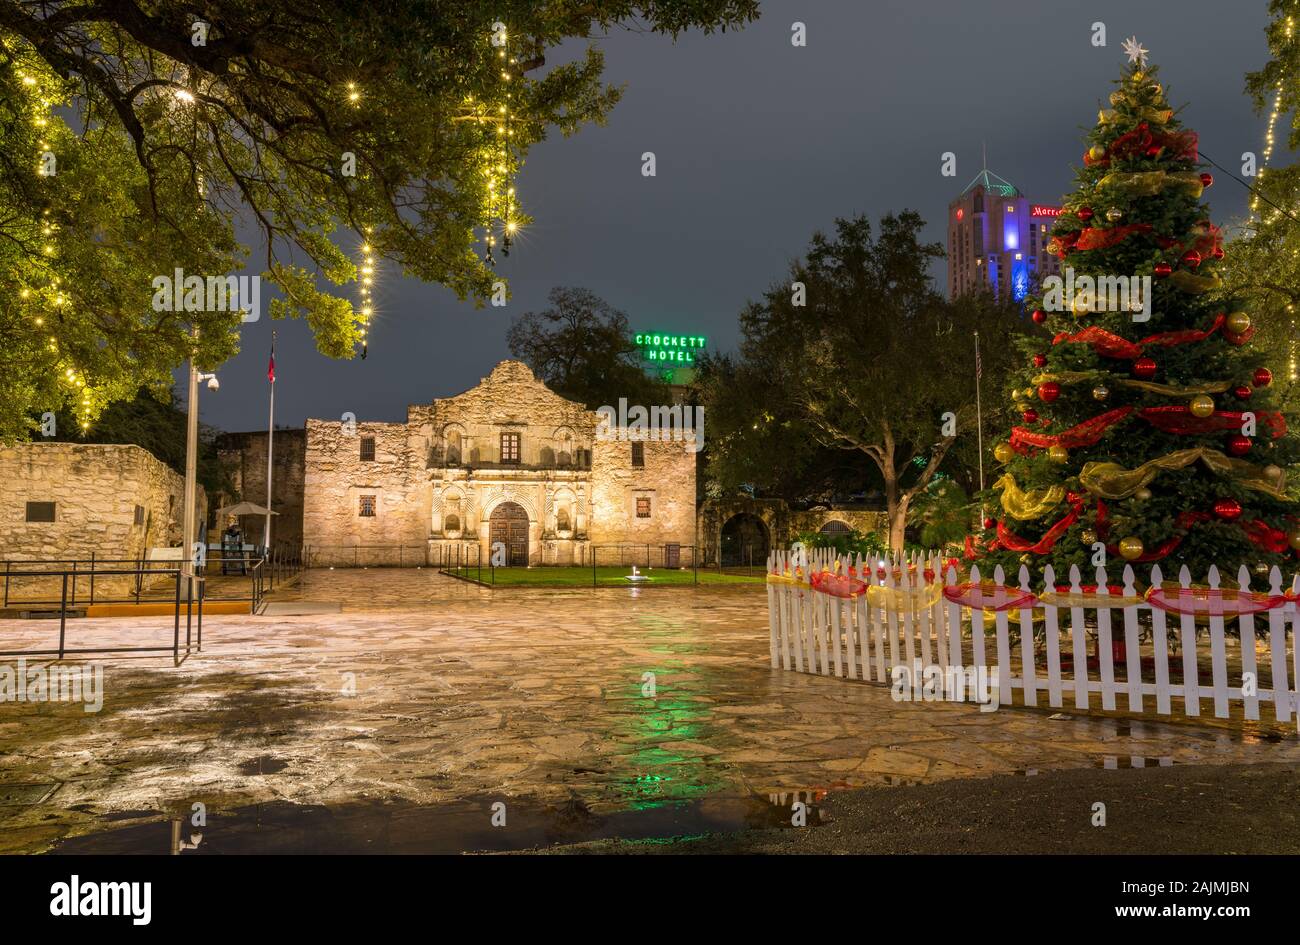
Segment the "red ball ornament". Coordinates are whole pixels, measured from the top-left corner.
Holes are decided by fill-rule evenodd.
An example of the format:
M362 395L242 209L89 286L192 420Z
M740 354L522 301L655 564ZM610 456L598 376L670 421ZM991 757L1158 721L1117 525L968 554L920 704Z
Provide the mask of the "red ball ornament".
M1067 503L1072 506L1077 504L1082 501L1083 497L1081 493L1071 491L1067 491L1066 498L1067 496Z
M1159 156L1162 150L1162 146L1154 144L1146 148L1146 155L1150 158L1155 158Z
M1132 374L1139 379L1148 380L1155 375L1157 367L1155 360L1149 357L1142 357L1135 360L1132 367Z
M1058 382L1047 382L1039 386L1037 390L1038 395L1041 400L1046 403L1051 403L1057 400L1060 394L1061 386Z
M1032 360L1035 367L1041 368L1045 366L1047 360L1044 354L1039 353L1034 355Z
M1240 517L1242 513L1242 508L1240 504L1237 500L1229 498L1224 498L1215 501L1213 508L1214 514L1221 519L1225 521L1233 521Z
M1025 423L1030 424L1037 422L1039 416L1036 410L1031 408L1024 411L1022 417Z
M992 529L995 525L995 520L990 517L983 519L983 525L985 529Z
M1225 255L1225 251L1222 246L1215 246L1212 252L1212 255L1215 260L1222 260Z
M1233 456L1244 456L1250 449L1252 444L1250 438L1239 434L1228 437L1226 444L1226 448L1228 453Z
M1195 250L1188 250L1182 257L1183 264L1191 268L1195 268L1199 266L1202 260L1201 254Z
M1168 277L1172 272L1172 266L1166 262L1162 262L1155 265L1153 271L1154 275L1159 278Z
M1233 389L1234 396L1242 400L1247 400L1251 397L1252 391L1252 387L1245 385L1239 385Z
M1264 387L1269 385L1272 380L1272 375L1269 369L1261 367L1254 372L1252 382L1255 387Z
M1085 222L1089 221L1093 217L1094 212L1090 207L1084 206L1077 211L1077 215L1079 219Z
M1046 320L1047 316L1045 312L1041 310L1033 310L1031 317L1034 322L1038 324L1043 324Z
M1204 172L1200 174L1200 179L1204 187L1208 188L1214 184L1214 178L1212 174L1208 172Z

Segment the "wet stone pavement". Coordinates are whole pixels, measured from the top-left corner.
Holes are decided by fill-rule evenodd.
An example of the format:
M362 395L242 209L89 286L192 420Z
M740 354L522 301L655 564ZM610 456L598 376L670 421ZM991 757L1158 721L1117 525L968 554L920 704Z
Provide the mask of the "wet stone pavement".
M104 703L97 714L71 703L0 703L0 852L199 849L203 852L510 849L612 836L650 837L774 825L788 818L791 797L809 799L811 826L824 792L1062 769L1300 761L1300 741L1139 720L1064 718L1011 708L985 714L969 704L897 704L884 687L771 670L768 664L765 590L755 587L487 590L424 570L314 571L276 600L317 613L268 617L213 616L204 621L204 650L174 667L169 654L104 658ZM70 620L69 646L170 642L170 618ZM0 650L44 646L57 638L57 621L0 621ZM195 803L207 811L207 832L189 825ZM496 803L505 803L506 828L489 824Z

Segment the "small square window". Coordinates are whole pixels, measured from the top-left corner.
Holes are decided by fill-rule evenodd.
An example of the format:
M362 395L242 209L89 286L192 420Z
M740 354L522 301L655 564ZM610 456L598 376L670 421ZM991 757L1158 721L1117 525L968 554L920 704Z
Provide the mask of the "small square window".
M144 507L140 505L136 505L134 509L134 525L139 526L143 525L145 522L145 511Z
M363 436L360 440L360 461L367 462L373 462L375 459L375 438L372 436Z
M636 518L651 518L651 500L647 497L638 497L636 500Z
M376 511L376 495L361 495L359 498L359 517L375 517Z
M631 463L632 467L644 467L644 442L635 441L631 443Z
M26 505L26 521L40 523L55 523L55 502L28 501Z

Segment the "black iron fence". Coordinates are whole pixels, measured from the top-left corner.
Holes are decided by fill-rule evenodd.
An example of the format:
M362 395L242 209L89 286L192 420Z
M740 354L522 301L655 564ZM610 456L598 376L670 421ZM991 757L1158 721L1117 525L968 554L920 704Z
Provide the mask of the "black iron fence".
M0 562L3 607L60 605L75 608L96 604L139 603L167 598L170 577L181 565L175 560L100 557L93 553L88 557L75 559L11 560ZM302 571L302 556L298 550L284 545L259 558L240 552L208 552L203 565L195 569L199 576L212 579L207 589L206 600L259 602L266 592Z
M202 623L206 579L201 575L187 574L173 562L168 569L116 568L101 568L95 571L101 581L110 578L126 577L141 582L146 578L168 580L172 586L173 639L171 646L132 646L68 647L67 642L67 617L76 606L70 598L70 585L78 574L86 575L84 569L80 572L68 568L58 569L22 570L11 567L6 569L7 576L13 578L38 577L47 580L56 578L60 587L58 614L58 648L0 651L0 656L56 656L61 660L68 654L139 652L172 652L174 660L179 661L181 647L181 613L185 614L185 633L184 648L187 654L193 646L202 651ZM31 562L48 566L49 562Z
M430 560L431 552L426 543L412 544L360 544L314 545L304 546L303 553L304 566L311 568L334 567L354 568L383 567L441 567L441 560Z

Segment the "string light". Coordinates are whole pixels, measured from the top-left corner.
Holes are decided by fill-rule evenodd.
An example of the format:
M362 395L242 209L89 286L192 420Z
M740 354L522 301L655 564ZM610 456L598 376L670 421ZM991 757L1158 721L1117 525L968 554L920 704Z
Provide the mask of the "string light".
M362 261L359 279L360 315L360 332L362 347L362 359L366 359L368 352L368 335L373 309L373 281L377 270L373 248L370 239L372 228L368 226L363 228L367 238L360 248Z
M1276 86L1265 135L1265 145L1260 166L1258 170L1258 185L1262 187L1264 175L1271 159L1274 145L1276 123L1281 111L1283 84L1280 80ZM1293 17L1287 16L1284 27L1284 34L1288 47L1293 36L1294 22ZM1252 217L1258 212L1260 201L1256 193L1251 199L1250 206ZM1280 215L1275 211L1265 222L1274 222Z

